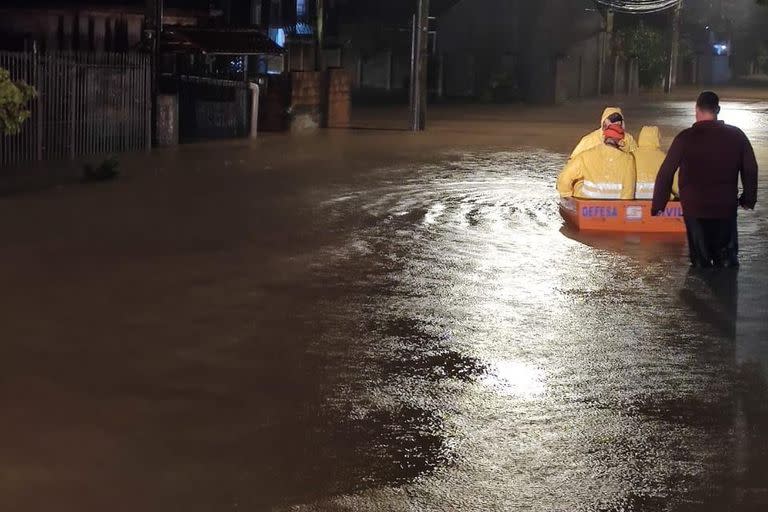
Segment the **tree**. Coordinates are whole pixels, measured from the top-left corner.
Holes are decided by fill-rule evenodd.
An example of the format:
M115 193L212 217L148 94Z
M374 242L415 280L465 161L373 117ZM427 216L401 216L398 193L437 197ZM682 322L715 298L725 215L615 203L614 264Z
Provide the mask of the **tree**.
M23 123L30 115L28 104L31 100L37 96L36 90L24 82L15 82L11 80L10 74L6 69L0 68L0 134L15 134L19 132Z
M617 33L617 41L618 51L626 57L631 58L636 58L638 61L640 85L644 87L653 87L658 85L662 82L666 69L666 58L667 52L665 39L661 31L648 26L641 20L636 26L623 29Z

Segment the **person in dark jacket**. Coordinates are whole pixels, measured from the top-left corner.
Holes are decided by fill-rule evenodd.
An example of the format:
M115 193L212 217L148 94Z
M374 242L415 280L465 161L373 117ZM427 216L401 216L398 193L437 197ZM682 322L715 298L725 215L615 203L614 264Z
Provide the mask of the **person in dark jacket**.
M737 211L739 206L745 209L754 209L757 199L758 177L758 167L753 149L746 135L738 128L717 120L720 112L719 97L714 92L706 91L700 94L696 104L696 123L679 134L673 142L657 176L651 214L657 215L663 212L669 200L675 174L679 167L679 189L688 236L691 264L695 267L738 267ZM743 192L739 197L738 190L739 176L742 182Z

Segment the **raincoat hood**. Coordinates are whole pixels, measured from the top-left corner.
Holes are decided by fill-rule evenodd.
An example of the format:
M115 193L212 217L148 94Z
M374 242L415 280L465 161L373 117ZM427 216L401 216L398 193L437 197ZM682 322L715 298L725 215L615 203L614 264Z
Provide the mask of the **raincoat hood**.
M661 145L661 138L659 128L655 126L646 126L642 128L639 136L638 143L639 147L642 148L659 149Z
M615 107L609 107L604 110L601 122L600 127L582 138L580 142L572 152L570 157L571 159L583 152L595 147L604 145L605 139L603 129L604 122L613 114L617 113L623 115L622 109ZM629 132L625 132L625 137L620 144L620 148L624 151L629 153L633 152L638 148L635 140ZM626 123L624 127L626 131Z
M609 107L605 109L601 118L600 125L601 129L607 119L612 115L617 113L623 116L623 112L621 108L615 107Z
M635 158L637 174L636 199L648 200L653 198L657 175L664 162L666 155L660 148L661 144L661 135L658 126L646 126L641 129L638 141L639 145L638 149L633 153ZM673 185L673 194L678 195L677 176Z

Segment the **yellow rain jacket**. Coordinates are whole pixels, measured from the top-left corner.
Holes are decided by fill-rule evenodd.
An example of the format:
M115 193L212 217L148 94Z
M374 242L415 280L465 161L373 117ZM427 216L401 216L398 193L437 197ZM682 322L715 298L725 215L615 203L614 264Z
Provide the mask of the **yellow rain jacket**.
M603 125L608 118L613 114L618 113L623 115L622 109L614 107L609 107L604 110L600 123L600 127L595 131L585 136L573 151L570 158L572 158L585 151L604 144L603 131ZM621 145L621 149L626 152L632 152L637 149L637 145L633 137L627 132Z
M638 140L638 148L634 153L637 172L637 177L636 198L646 200L653 199L653 192L657 174L666 156L664 152L660 149L661 143L660 133L658 127L654 126L647 126L642 128Z
M630 200L634 199L636 177L635 162L631 154L602 142L601 145L585 151L570 159L558 178L557 183L557 189L561 197L574 197L588 199L617 199Z
M638 140L638 148L634 153L637 175L636 199L652 200L657 175L666 156L664 152L660 149L661 145L661 136L659 128L655 126L644 126L641 131ZM673 195L678 196L678 179L676 174L673 186Z

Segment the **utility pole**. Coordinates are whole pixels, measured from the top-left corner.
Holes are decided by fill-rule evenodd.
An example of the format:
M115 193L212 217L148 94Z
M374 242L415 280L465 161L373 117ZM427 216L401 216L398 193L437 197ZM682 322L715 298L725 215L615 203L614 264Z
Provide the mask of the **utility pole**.
M671 93L673 88L676 84L677 69L679 53L681 15L683 0L679 0L678 4L674 9L672 16L672 24L670 38L669 61L669 68L665 86L665 93Z
M411 71L410 96L410 127L412 131L423 131L426 127L426 118L428 79L428 53L429 31L429 0L418 0L418 9L413 21Z
M602 95L604 91L605 74L605 70L613 34L614 28L614 22L615 16L613 10L609 8L606 12L604 20L605 28L603 32L599 36L599 48L598 71L597 91L598 95Z

